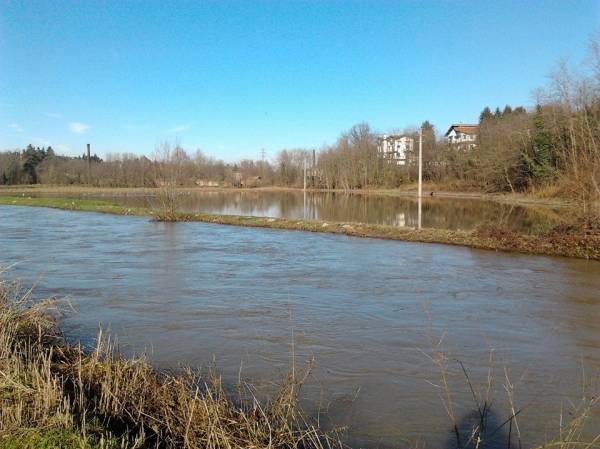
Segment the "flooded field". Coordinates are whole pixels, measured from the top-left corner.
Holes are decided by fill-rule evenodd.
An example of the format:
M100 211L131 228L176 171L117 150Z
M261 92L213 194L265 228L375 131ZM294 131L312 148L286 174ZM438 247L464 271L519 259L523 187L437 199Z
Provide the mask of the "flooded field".
M151 223L149 219L0 205L0 266L16 263L7 274L37 285L38 295L69 296L79 312L65 316L65 327L70 337L91 343L100 326L109 327L127 353L146 351L153 363L161 367L217 365L229 384L235 384L240 373L264 392L295 363L301 367L314 358L314 369L304 392L305 407L327 426L348 426L347 442L368 447L406 446L420 439L429 447L444 447L451 436L451 422L441 401L439 357L445 353L456 419L460 420L474 410L473 400L458 361L463 362L475 387L485 389L491 352L493 356L493 408L500 423L510 416L505 386L511 381L523 444L539 443L557 432L560 412L581 396L582 384L596 380L600 365L600 262L488 252L450 246L370 240L339 236L190 223ZM191 198L184 206L231 213L281 215L303 212L303 204L273 201L246 210L244 193L237 203L218 194L215 200ZM395 215L382 206L379 218L370 215L370 200L406 204L404 225L410 225L412 202L397 198L349 197L347 206L334 208L332 218L319 215L321 209L314 209L316 219L344 220L351 216L386 221ZM452 216L431 214L427 226L468 227L485 218L508 214L514 222L532 220L527 213L497 205L475 219L466 205ZM122 201L149 201L144 198L127 197ZM435 210L437 202L432 202L427 210Z
M179 198L178 208L183 212L260 216L297 219L311 219L329 221L370 223L387 225L416 227L418 223L418 205L415 198L371 194L310 192L304 193L300 191L196 191L189 193L182 193ZM422 213L422 227L471 230L483 224L492 224L526 232L546 229L559 223L565 211L546 207L527 207L482 200L428 197L423 200ZM93 194L85 198L110 199L129 206L160 207L155 196L128 193L119 195L105 195Z

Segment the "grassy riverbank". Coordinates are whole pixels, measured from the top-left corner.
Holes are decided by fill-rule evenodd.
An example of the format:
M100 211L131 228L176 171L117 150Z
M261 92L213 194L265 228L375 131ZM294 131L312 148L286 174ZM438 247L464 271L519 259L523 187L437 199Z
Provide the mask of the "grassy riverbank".
M342 446L305 420L297 405L298 392L306 375L298 368L283 381L278 394L267 403L254 399L251 388L240 382L237 395L228 394L216 373L187 370L179 375L156 371L142 358L129 359L120 356L107 338L99 337L96 348L88 351L67 342L53 320L56 310L56 302L33 302L30 292L21 293L16 287L0 281L0 449L38 449L215 448L295 448L316 449Z
M47 207L68 210L97 212L121 215L147 216L156 220L171 221L194 221L229 225L339 234L360 237L377 238L413 242L435 243L466 246L479 249L502 251L511 251L532 254L563 256L596 260L600 260L600 218L590 218L575 222L569 226L561 226L537 235L524 234L497 227L485 227L473 231L447 230L427 228L419 229L360 223L344 223L228 215L175 213L164 216L155 210L147 208L123 206L109 201L48 197L0 196L0 204L26 206Z

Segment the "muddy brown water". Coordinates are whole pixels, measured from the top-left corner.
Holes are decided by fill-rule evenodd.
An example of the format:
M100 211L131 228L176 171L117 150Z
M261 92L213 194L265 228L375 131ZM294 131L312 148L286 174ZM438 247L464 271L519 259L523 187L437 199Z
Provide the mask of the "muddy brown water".
M178 195L178 209L183 212L240 215L296 219L308 219L344 222L357 222L386 225L416 227L418 223L418 204L415 198L373 194L318 192L284 191L237 191L195 191ZM423 201L422 212L422 226L431 228L471 230L483 224L493 224L524 232L545 230L561 222L566 212L561 208L523 206L486 200L445 198L427 196ZM147 195L132 193L116 195L108 194L104 196L95 193L77 197L106 199L130 206L161 207L155 195Z
M442 245L397 242L332 235L192 223L153 223L144 218L0 205L0 265L13 265L7 275L27 283L37 282L37 295L69 296L79 310L63 320L69 337L91 343L100 326L110 328L126 353L146 351L152 363L164 368L216 365L228 383L235 384L239 374L265 390L291 368L293 353L298 367L314 358L314 371L303 391L304 406L326 426L349 426L344 438L352 445L366 447L406 447L420 440L427 447L451 447L451 422L442 403L437 357L445 353L454 414L459 421L474 410L474 402L458 361L464 364L477 391L484 393L491 353L493 360L492 408L499 423L510 416L506 373L510 379L523 446L540 443L557 432L561 410L566 414L581 395L582 383L594 383L600 369L600 262L502 253ZM598 410L592 424L600 428Z

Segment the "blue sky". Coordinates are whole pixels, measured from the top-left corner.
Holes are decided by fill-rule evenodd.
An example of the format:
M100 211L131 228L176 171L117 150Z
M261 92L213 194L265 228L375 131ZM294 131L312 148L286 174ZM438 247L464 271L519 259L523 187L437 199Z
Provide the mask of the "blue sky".
M240 158L259 158L262 147L270 158L281 148L315 147L334 142L340 132L363 120L379 131L413 126L428 118L442 134L451 122L474 122L484 106L532 104L532 90L545 84L549 73L561 59L574 64L584 59L590 38L600 30L600 1L293 1L0 1L0 149L50 144L61 153L80 154L88 141L99 154L124 151L150 155L159 142L178 139L187 150L203 149L208 154L231 161Z

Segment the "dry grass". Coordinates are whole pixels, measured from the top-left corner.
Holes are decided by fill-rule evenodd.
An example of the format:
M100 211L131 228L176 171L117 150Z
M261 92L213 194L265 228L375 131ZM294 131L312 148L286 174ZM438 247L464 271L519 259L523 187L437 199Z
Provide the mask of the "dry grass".
M496 245L498 249L541 254L558 255L596 260L600 260L600 217L592 215L573 219L570 223L559 225L538 235L526 235L508 229L491 226L481 227L474 232L473 237L479 240L483 245L487 244L491 246Z
M53 302L32 302L30 292L20 292L14 285L0 284L0 448L25 447L42 447L40 440L65 436L69 441L47 447L84 448L301 448L311 449L342 447L339 443L308 423L298 409L297 398L304 376L290 375L284 382L278 396L268 403L261 403L252 396L250 388L234 402L227 393L218 376L188 370L178 375L155 371L143 358L122 358L108 339L100 335L95 349L90 351L68 344L58 330L52 318Z

